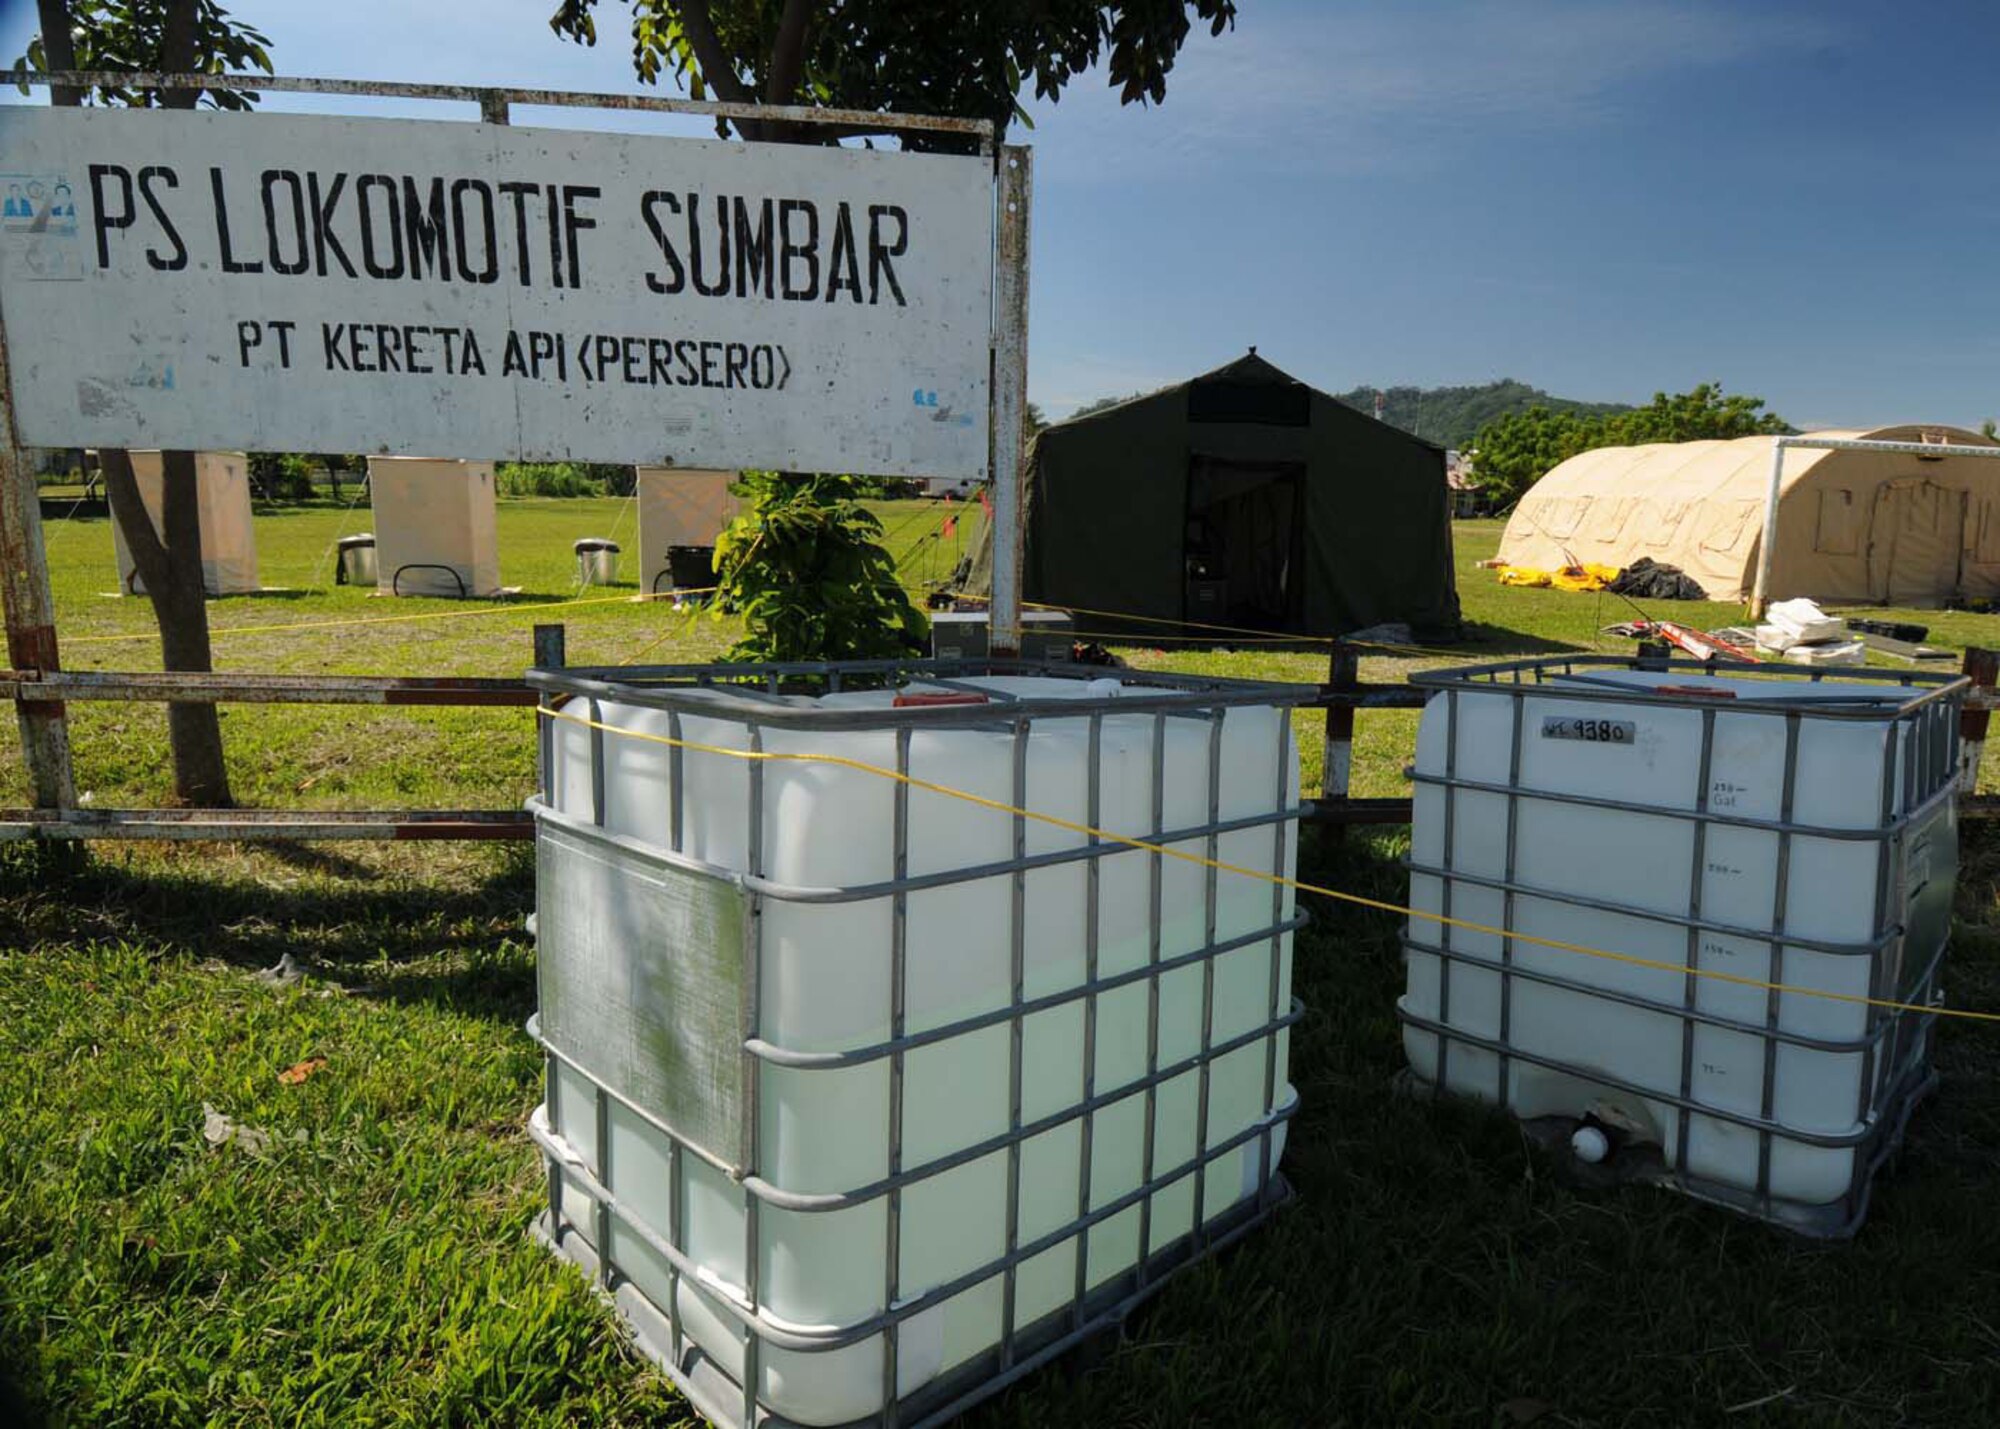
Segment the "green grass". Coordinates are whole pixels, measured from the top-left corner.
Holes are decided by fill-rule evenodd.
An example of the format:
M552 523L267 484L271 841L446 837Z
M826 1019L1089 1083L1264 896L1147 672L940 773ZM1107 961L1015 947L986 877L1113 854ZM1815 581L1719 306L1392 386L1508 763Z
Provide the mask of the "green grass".
M531 663L533 624L562 622L572 664L705 661L718 656L739 634L735 621L673 609L667 601L638 600L636 510L626 498L502 500L496 504L502 580L520 594L490 602L380 597L333 582L332 550L339 537L371 529L369 510L317 505L260 509L256 523L261 577L272 593L209 602L217 669L257 672L516 676ZM533 790L531 715L521 710L398 709L364 706L224 706L222 714L232 787L245 805L309 807L513 806ZM65 666L76 669L158 670L160 656L150 604L118 596L109 523L98 519L48 522L46 538ZM162 706L100 703L71 706L78 786L100 807L157 805L170 791ZM981 520L977 504L953 503L960 519L953 538L934 536L946 507L927 501L870 502L912 587L948 576L957 552L973 549ZM625 546L618 587L577 589L572 542L585 535L610 536ZM17 759L0 764L0 805L23 803L28 787ZM534 607L579 600L590 603L551 610Z
M519 847L335 845L0 851L0 1423L141 1426L197 1424L681 1425L688 1415L574 1273L529 1243L541 1185L523 1121L539 1095L539 1062L520 1026L533 1005L531 862ZM1989 1230L2000 1170L2000 1032L1953 1023L1938 1037L1943 1093L1921 1112L1856 1244L1820 1248L1654 1190L1582 1190L1502 1116L1391 1095L1402 1054L1392 1006L1402 984L1392 919L1310 899L1296 988L1312 1010L1292 1046L1303 1106L1285 1160L1299 1197L1268 1229L1176 1282L1101 1354L1047 1369L970 1418L974 1426L1385 1423L1541 1424L1981 1424L2000 1401L2000 1248ZM299 709L229 711L232 771L247 799L276 804L508 804L529 792L528 721L518 714ZM526 664L531 612L223 640L226 668L505 674ZM1587 646L1619 610L1592 597L1503 589L1470 563L1493 549L1493 522L1458 527L1462 595L1481 636L1458 659ZM141 706L74 706L82 782L106 805L163 798L158 714ZM503 574L541 600L568 597L568 540L612 529L619 502L503 502ZM2000 840L1970 829L1949 987L1955 1005L2000 1009ZM665 633L667 658L704 658L729 641L730 626L621 603L562 612L575 660L618 660ZM108 534L96 523L54 530L52 556L65 635L144 630L145 606L99 598L110 587ZM1306 837L1304 877L1397 900L1402 834ZM311 509L259 522L267 581L304 587L328 541L365 523ZM372 600L345 592L216 603L216 627L461 608L449 603ZM1325 657L1308 653L1126 650L1136 664L1318 680ZM1357 791L1398 792L1413 718L1361 716ZM262 1156L203 1139L203 1103L277 1138ZM71 642L71 664L145 669L155 648ZM1940 640L1992 642L1981 616L1930 617ZM296 986L272 986L255 975L288 953L308 970ZM1363 677L1387 678L1432 658L1370 656ZM277 1073L309 1056L327 1063L298 1086ZM1302 716L1302 751L1315 778L1319 731Z

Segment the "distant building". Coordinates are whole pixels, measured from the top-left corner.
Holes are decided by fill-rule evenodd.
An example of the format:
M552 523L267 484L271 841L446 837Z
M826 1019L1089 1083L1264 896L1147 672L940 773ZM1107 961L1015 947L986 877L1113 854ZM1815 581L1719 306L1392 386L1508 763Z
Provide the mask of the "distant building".
M1474 479L1472 462L1468 456L1456 450L1447 449L1445 453L1445 470L1447 487L1450 493L1451 513L1454 518L1467 518L1481 514L1481 493Z

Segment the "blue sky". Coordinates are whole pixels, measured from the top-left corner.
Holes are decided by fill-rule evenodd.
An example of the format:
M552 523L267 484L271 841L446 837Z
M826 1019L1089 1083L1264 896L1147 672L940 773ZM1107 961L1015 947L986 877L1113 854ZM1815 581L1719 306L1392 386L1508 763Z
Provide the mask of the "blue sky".
M1807 426L1942 421L1971 425L2000 414L2000 16L1983 3L1665 3L1247 0L1233 34L1191 37L1160 108L1120 107L1095 73L1055 105L1033 104L1037 181L1031 294L1031 397L1056 416L1094 398L1164 384L1231 359L1248 344L1317 386L1462 383L1513 375L1567 396L1628 401L1717 379ZM634 90L617 0L605 0L596 50L560 43L543 24L555 0L239 0L229 8L267 31L280 73ZM10 60L34 31L32 4L1 0L0 48ZM308 107L309 100L270 95L269 109Z

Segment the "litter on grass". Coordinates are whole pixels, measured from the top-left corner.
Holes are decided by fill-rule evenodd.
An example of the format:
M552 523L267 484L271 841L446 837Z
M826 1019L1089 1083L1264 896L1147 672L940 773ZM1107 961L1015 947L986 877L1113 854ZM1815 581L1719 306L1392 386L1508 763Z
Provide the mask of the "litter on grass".
M211 1146L219 1148L232 1145L251 1155L262 1156L268 1154L274 1145L281 1143L302 1143L308 1139L303 1129L286 1135L244 1125L225 1114L211 1104L204 1102L202 1108L204 1117L203 1136Z
M1707 595L1700 585L1676 567L1643 558L1624 568L1595 563L1581 563L1554 570L1499 564L1495 566L1500 584L1531 588L1550 588L1576 593L1607 591L1640 599L1703 600Z
M1764 624L1786 636L1786 642L1777 648L1791 648L1796 644L1821 644L1827 640L1845 640L1849 624L1837 614L1828 614L1812 601L1801 596L1795 600L1779 600L1764 613Z
M1706 600L1708 595L1701 585L1677 566L1656 562L1647 557L1643 557L1623 569L1607 587L1608 592L1643 600Z

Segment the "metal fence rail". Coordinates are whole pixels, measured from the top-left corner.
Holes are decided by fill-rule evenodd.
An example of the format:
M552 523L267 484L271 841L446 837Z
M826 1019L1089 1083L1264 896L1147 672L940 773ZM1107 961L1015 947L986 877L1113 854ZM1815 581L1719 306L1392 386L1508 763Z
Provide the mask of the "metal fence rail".
M101 701L533 708L541 694L530 680L510 678L85 671L0 669L0 701L13 701L27 725L70 702ZM0 840L417 839L527 840L533 837L533 820L519 809L335 811L303 810L81 809L72 798L59 808L0 810ZM1408 825L1413 805L1409 797L1354 797L1349 794L1356 715L1364 710L1421 710L1432 693L1416 682L1362 682L1357 675L1361 648L1341 643L1333 648L1329 679L1304 707L1326 710L1325 751L1321 793L1302 802L1306 820L1332 827ZM1960 719L1959 811L1964 818L2000 818L2000 795L1974 793L1991 713L1999 704L2000 653L1973 647L1965 653L1961 671L1972 681ZM564 626L536 625L534 664L546 670L564 667ZM1201 678L1147 674L1148 682L1195 693L1212 684ZM915 668L910 662L883 661L867 667L880 676ZM693 667L660 666L647 673L667 681ZM589 682L597 672L582 668L567 671L564 679ZM792 667L759 667L768 682ZM993 717L969 710L956 717L972 722ZM785 723L782 711L766 710L766 722Z
M0 670L0 698L21 701L121 701L195 703L289 703L533 707L537 695L518 679L464 677L326 676L233 673L56 671L46 672Z
M0 669L0 700L13 700L25 727L46 711L60 712L71 701L372 705L390 707L534 708L542 697L521 678L261 674L234 672L121 672ZM52 807L0 810L0 842L28 839L186 841L209 840L528 840L534 837L533 818L521 808L486 809L302 810L214 808L118 809L83 808L71 797ZM534 664L551 669L565 663L565 628L558 623L534 626Z
M1336 641L1331 654L1329 676L1314 705L1327 711L1321 794L1310 804L1309 821L1337 828L1360 825L1408 825L1412 817L1411 797L1350 797L1356 713L1363 710L1422 709L1433 693L1416 678L1399 683L1364 683L1359 678L1360 647ZM1976 787L1992 710L2000 707L2000 652L1971 646L1964 654L1960 672L1973 683L1964 698L1960 719L1959 813L1964 818L2000 818L2000 795L1977 794ZM1876 671L1872 678L1899 678L1897 674ZM1825 671L1828 678L1842 677L1842 670Z

